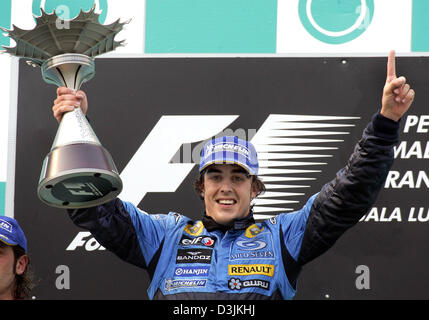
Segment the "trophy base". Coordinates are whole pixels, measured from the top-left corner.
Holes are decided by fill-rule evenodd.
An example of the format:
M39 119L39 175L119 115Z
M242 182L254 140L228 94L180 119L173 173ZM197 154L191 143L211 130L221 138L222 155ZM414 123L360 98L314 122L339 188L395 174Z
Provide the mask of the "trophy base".
M38 189L38 197L45 203L56 208L73 209L86 208L102 204L114 199L122 190L122 182L111 157L107 150L100 145L85 143L78 143L55 148L47 155L44 161Z

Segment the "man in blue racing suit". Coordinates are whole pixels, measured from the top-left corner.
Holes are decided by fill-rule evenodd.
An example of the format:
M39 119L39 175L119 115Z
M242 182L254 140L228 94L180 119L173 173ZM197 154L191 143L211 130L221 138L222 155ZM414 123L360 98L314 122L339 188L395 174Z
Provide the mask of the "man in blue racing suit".
M200 221L194 221L176 212L154 215L146 213L130 203L116 199L100 206L77 210L69 210L69 215L75 224L90 231L100 244L124 260L147 270L151 279L148 294L150 299L290 299L295 295L298 276L303 266L329 249L344 232L355 224L372 206L393 162L393 147L398 141L399 120L411 105L415 94L403 77L397 78L395 72L395 54L392 50L389 55L387 66L387 77L382 99L382 107L365 129L346 166L338 172L335 178L309 199L302 209L292 213L283 213L261 223L255 223L251 208L251 200L264 190L264 184L257 178L258 164L256 151L251 143L234 137L223 137L210 140L202 150L200 165L200 175L195 187L205 204L205 213ZM59 88L53 109L55 118L60 121L63 113L71 110L78 104L86 114L87 107L86 95L81 91L75 93L65 88Z

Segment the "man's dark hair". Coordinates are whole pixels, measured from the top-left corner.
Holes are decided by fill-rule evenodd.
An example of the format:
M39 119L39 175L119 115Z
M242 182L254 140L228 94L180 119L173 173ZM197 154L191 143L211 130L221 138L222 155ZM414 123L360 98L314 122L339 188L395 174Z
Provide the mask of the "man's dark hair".
M204 180L204 175L207 171L207 169L204 169L199 175L194 182L194 189L198 196L201 200L205 200L204 199L201 195L202 191L202 187ZM265 192L266 188L263 182L256 176L252 175L247 175L249 176L247 177L252 179L252 186L255 184L257 188L258 192L256 196L256 197Z

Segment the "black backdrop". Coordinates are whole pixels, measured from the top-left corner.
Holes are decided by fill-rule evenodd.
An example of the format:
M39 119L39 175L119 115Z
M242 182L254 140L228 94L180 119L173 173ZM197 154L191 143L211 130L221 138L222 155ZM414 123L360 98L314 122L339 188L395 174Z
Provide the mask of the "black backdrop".
M294 207L298 208L343 166L373 113L380 108L382 91L385 80L387 58L293 58L269 57L265 58L105 58L96 60L96 77L83 86L89 98L91 124L104 147L111 152L120 173L162 115L240 115L229 128L258 129L270 114L322 115L356 117L361 119L348 122L355 124L333 152L333 156ZM51 113L56 88L43 82L39 71L30 67L21 59L19 73L15 192L15 216L21 224L28 238L31 262L39 283L33 294L39 299L147 299L148 276L145 271L124 262L106 250L87 251L83 245L70 252L65 250L81 230L73 225L65 211L44 205L37 197L36 191L42 162L50 148L57 129L57 124ZM424 183L421 188L383 189L374 207L387 209L386 218L397 207L401 209L402 221L378 222L373 219L361 222L342 237L331 250L304 268L298 283L297 299L397 299L428 298L429 279L427 272L429 266L426 222L407 222L411 207L428 209L427 187ZM201 216L203 208L191 186L197 172L196 166L175 193L148 193L138 207L152 213L166 213L174 210L197 220ZM425 115L425 103L428 99L426 72L429 66L429 59L420 57L399 57L397 61L397 73L405 75L418 94L408 115ZM425 170L426 159L396 159L392 170L403 172L410 170L416 173ZM428 133L417 133L414 126L409 133L402 133L406 118L401 122L401 141L419 141L425 146ZM359 274L355 270L360 264L369 268L369 289L357 289L355 282ZM56 271L58 266L66 266L69 271L69 287L57 289L58 278L65 275Z

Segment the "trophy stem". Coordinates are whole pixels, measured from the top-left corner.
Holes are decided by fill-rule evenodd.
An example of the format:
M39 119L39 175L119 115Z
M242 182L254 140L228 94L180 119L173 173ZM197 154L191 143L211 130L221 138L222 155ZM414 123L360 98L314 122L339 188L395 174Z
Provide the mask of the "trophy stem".
M93 59L83 54L69 53L55 56L45 61L41 66L43 79L48 83L54 84L54 85L67 87L76 91L80 88L83 83L92 79L95 74L95 64Z
M92 128L88 122L85 116L80 108L77 108L72 111L65 113L57 131L51 150L60 146L79 143L91 143L101 145L101 144Z

